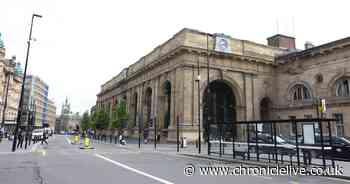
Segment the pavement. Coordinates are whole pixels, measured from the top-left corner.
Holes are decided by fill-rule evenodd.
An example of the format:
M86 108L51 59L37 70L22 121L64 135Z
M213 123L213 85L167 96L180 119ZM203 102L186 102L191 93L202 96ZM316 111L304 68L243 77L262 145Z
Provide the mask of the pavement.
M10 141L7 139L3 138L1 142L0 143L0 154L8 154L12 153L12 141ZM37 144L33 144L32 145L33 141L30 146L29 144L27 147L27 149L23 149L25 148L25 143L23 143L23 148L20 148L16 150L16 153L25 153L33 151L38 146Z
M266 157L266 158L258 162L253 159L248 161L249 160L243 160L238 155L238 159L232 159L232 155L225 155L219 156L218 154L214 154L208 155L207 152L207 144L202 144L201 149L201 154L198 153L198 147L192 144L188 144L187 147L183 148L179 147L179 152L177 152L177 148L176 144L156 144L156 148L152 142L147 144L141 143L140 148L139 147L137 139L132 139L127 141L130 143L123 147L125 148L139 150L139 149L143 152L153 152L170 154L177 155L181 155L196 158L208 159L213 160L219 161L227 163L242 163L248 165L263 167L268 165L275 166L274 162L269 163L266 155L260 155L260 159ZM335 178L345 179L350 181L350 162L338 161L334 161L336 166L343 168L343 175L339 175L329 176ZM100 141L92 140L97 144L114 144L114 139L111 143L108 138L107 141ZM322 165L322 159L313 159L314 164ZM289 157L284 155L285 165L289 165ZM327 165L331 165L331 161L329 159L326 163ZM296 164L297 161L295 157L293 157L293 162ZM254 157L254 153L251 153L251 156Z
M179 154L173 151L176 146L170 145L159 145L155 151L152 144L142 145L142 149L138 149L138 144L128 144L124 146L113 144L92 143L95 149L79 149L80 145L71 145L67 137L59 135L56 135L49 139L49 145L39 145L21 154L12 153L0 154L0 184L95 184L126 183L130 184L137 183L153 184L162 183L166 184L179 183L201 183L205 184L214 183L244 183L275 184L280 183L297 184L301 183L338 184L350 183L350 181L341 179L315 176L225 176L218 175L214 176L203 176L198 171L198 166L203 166L223 164L228 164L222 162L209 159L190 157ZM184 175L184 170L189 164L197 169L190 176ZM232 164L227 165L231 167L237 167L241 164ZM0 143L0 152L3 151L1 147L6 143ZM187 152L193 152L189 148Z

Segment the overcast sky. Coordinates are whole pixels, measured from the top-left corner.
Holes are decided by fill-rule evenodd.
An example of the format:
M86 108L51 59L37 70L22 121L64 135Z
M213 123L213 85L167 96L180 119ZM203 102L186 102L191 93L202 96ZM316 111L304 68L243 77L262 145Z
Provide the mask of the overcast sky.
M58 114L65 97L70 98L72 110L83 112L95 104L96 96L100 89L100 85L119 73L123 68L128 66L185 27L191 28L211 33L224 33L236 38L249 40L266 44L266 38L277 33L285 34L296 37L297 47L302 49L305 41L311 41L317 45L350 36L349 12L350 2L346 0L342 1L328 1L324 3L314 0L303 1L261 0L222 1L218 0L207 1L201 0L178 0L174 1L160 0L129 0L123 1L111 0L3 0L0 3L0 29L7 51L7 58L17 54L17 59L24 64L31 14L35 13L43 15L42 19L35 21L33 36L38 40L32 44L29 65L29 72L42 78L49 86L49 96L56 102Z

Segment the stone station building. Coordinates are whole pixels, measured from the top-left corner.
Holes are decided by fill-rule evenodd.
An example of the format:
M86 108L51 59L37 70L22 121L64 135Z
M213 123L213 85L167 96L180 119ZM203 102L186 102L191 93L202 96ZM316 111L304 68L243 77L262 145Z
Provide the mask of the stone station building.
M125 129L129 135L134 136L138 135L138 122L147 130L145 137L152 139L154 124L151 119L156 119L160 139L164 141L176 141L176 121L178 117L181 126L180 137L186 137L190 140L196 140L198 136L198 122L200 117L202 136L205 136L206 118L207 113L203 113L206 101L208 84L207 77L208 62L209 68L210 93L212 97L212 104L209 109L214 121L219 122L226 122L275 119L304 118L316 117L314 104L315 98L321 97L327 101L327 110L324 117L340 119L332 129L339 136L350 136L350 37L314 47L311 43L306 43L303 51L295 48L295 38L279 34L268 38L266 45L244 40L236 39L224 34L210 34L185 28L136 62L102 85L101 90L97 95L96 109L103 108L110 113L113 106L122 100L126 101L129 114L129 120ZM293 135L294 131L291 126L286 127L280 126L280 133ZM259 125L259 129L263 129L263 125ZM198 109L198 100L201 105Z

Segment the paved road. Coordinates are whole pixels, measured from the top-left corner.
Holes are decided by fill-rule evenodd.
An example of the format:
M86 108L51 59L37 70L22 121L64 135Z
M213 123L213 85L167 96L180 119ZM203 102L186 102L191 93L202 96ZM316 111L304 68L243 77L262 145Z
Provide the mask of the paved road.
M99 144L95 144L95 150L80 150L78 145L69 145L65 136L56 136L49 140L49 145L39 146L31 152L11 153L0 153L0 184L100 184L121 183L134 184L132 183L142 184L165 183L163 184L180 183L201 183L205 184L214 183L254 183L265 184L281 183L296 184L301 183L338 184L349 183L348 181L323 177L293 177L247 176L201 176L197 173L192 176L185 176L183 170L186 165L191 164L195 166L213 164L212 161L200 159L190 158L166 152L140 151L132 147L122 147L118 145Z

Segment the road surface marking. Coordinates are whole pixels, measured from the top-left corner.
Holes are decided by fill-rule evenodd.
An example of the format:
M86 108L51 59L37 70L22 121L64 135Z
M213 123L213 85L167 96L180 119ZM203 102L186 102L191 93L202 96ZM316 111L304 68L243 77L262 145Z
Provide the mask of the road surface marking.
M69 138L65 137L65 138L69 145L70 143L71 145L71 140L70 142Z
M30 152L35 152L38 146L38 144L34 144L31 149Z
M255 176L257 177L265 179L272 180L274 178L267 176Z
M339 181L346 182L350 183L350 181L345 179L337 178L332 178L326 177L327 179L332 180Z
M43 156L46 156L46 150L43 149L42 152Z
M293 181L288 182L291 184L299 184L299 182Z
M123 168L139 174L150 178L165 184L173 184L175 183L159 178L154 176L141 171L128 166L123 164L110 159L99 154L95 154L95 156L105 160L114 164Z

